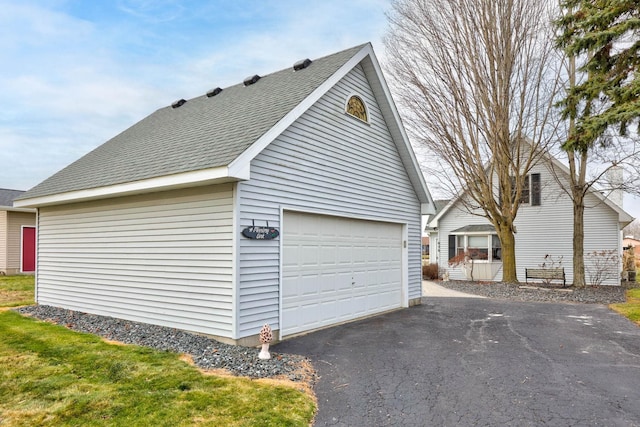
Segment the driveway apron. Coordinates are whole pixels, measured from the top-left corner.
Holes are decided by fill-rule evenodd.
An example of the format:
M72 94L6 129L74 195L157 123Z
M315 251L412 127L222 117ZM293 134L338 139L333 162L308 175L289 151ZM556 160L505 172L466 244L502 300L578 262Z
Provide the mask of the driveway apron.
M319 331L291 339L274 346L273 351L302 354L309 357L318 371L319 379L315 387L319 406L315 426L640 426L640 328L602 305L532 303L464 298L425 299L422 305Z

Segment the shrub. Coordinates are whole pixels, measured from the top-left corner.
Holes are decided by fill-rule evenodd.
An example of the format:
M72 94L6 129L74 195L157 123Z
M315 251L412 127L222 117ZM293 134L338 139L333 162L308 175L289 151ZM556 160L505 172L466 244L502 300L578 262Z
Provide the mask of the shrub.
M601 285L605 280L612 279L618 280L620 273L619 269L620 259L617 250L603 250L587 253L585 257L585 270L592 285Z
M432 263L430 264L426 264L422 266L422 271L423 279L430 280L438 279L439 277L439 271L438 264Z
M482 250L477 248L468 248L465 252L460 252L455 256L448 261L450 267L454 267L461 266L463 267L468 278L472 281L474 281L474 264L475 260L484 260L488 259L488 253L486 253Z

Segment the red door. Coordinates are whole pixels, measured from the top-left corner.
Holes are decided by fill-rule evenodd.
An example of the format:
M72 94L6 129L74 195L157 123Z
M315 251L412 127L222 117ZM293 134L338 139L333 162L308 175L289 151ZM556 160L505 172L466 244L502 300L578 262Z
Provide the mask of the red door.
M22 272L31 272L35 271L36 263L36 227L22 227Z

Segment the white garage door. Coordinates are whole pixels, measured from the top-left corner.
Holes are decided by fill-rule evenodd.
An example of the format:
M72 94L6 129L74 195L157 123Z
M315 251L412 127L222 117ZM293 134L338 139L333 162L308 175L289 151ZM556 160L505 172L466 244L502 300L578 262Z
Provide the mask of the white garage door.
M282 314L280 335L284 336L310 330L401 307L402 285L402 225L397 224L291 212L285 212L282 229L283 253Z

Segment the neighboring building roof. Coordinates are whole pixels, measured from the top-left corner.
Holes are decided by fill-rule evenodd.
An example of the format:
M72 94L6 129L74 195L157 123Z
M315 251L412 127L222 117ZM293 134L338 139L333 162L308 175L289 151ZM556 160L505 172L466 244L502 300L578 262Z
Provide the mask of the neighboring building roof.
M435 211L436 214L446 207L451 201L451 199L443 200L445 199L441 200L434 200L434 202L436 213Z
M19 196L26 192L24 191L18 190L4 189L0 189L0 206L11 207L13 206L13 201Z
M634 218L622 208L600 192L592 188L590 192L603 202L607 206L615 211L618 215L618 219L621 229L633 221ZM463 197L466 192L462 190L454 199L447 201L446 205L442 208L438 207L435 215L428 220L427 229L432 230L436 230L439 219L449 211L456 201ZM551 167L557 169L564 175L569 176L569 168L560 162L559 160L549 153L540 157L540 162L550 162ZM439 201L435 201L436 205Z
M374 92L381 103L381 109L419 199L424 204L432 204L421 172L371 46L367 43L312 61L308 67L297 71L290 68L263 76L256 83L246 86L242 83L226 88L214 96L203 95L186 101L176 108L169 106L160 109L28 191L20 199L19 206L36 206L152 191L190 185L249 179L250 161L353 68L361 62Z
M494 233L496 232L494 225L484 224L481 225L468 225L451 231L451 234L462 234L487 232Z
M623 240L623 245L630 245L634 246L639 245L640 247L640 239L636 239L632 237L624 237Z
M440 211L446 207L451 200L433 200L434 204L435 212L434 211L432 215L427 216L427 222L422 232L429 233L437 230L437 227L430 227L429 224L432 220L432 216L437 215Z

